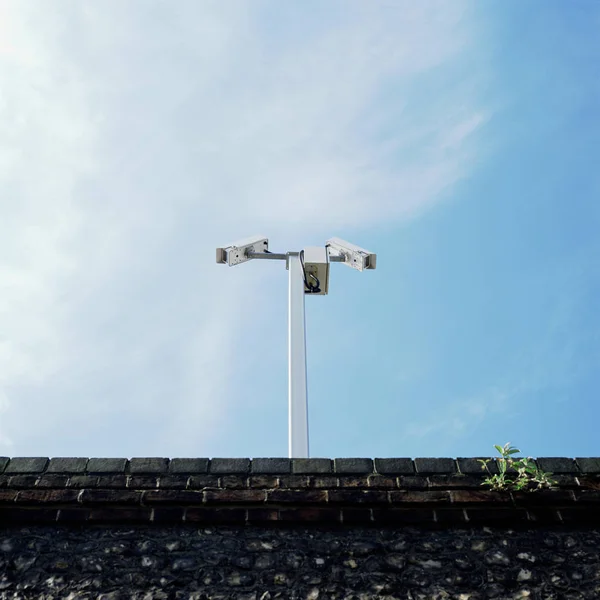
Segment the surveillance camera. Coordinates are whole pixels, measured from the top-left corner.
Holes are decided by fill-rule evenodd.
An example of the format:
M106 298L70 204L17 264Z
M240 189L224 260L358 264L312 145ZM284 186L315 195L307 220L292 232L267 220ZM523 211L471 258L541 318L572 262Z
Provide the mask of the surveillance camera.
M326 247L335 251L340 255L344 257L343 263L350 267L360 271L367 269L371 270L376 268L376 254L348 242L339 238L331 238L326 243Z
M216 249L216 262L220 264L227 264L233 266L250 260L248 253L252 252L261 253L268 251L268 240L266 237L257 235L236 242L226 247Z

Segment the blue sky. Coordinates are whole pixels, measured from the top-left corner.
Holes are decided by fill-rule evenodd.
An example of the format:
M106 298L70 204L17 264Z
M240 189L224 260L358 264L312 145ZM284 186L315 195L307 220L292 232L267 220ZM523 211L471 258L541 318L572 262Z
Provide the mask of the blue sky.
M268 235L272 251L298 250L338 235L378 253L378 270L360 273L333 264L329 297L307 298L310 435L312 456L470 456L491 454L493 444L512 442L532 456L598 456L596 428L600 382L600 325L597 317L600 288L600 78L600 7L595 1L415 2L401 1L261 2L129 1L37 3L17 0L0 3L0 456L281 456L287 453L287 274L282 264L257 262L230 269L214 264L214 248L254 233Z

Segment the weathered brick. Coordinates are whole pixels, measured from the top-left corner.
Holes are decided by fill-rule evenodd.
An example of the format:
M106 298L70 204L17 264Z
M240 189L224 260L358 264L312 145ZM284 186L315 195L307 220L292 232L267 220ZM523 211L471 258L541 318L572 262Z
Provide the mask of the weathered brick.
M2 473L5 471L4 470L8 464L10 459L7 457L0 457L0 473Z
M151 520L155 523L167 524L170 523L180 523L183 521L185 513L185 508L181 507L156 507L158 508L153 508Z
M70 477L69 475L53 474L44 474L39 477L37 484L37 488L63 488L67 487Z
M42 457L19 457L11 459L8 465L5 469L5 473L25 474L42 473L45 469L48 463L48 458Z
M91 475L74 475L69 477L68 486L70 488L75 488L79 489L86 488L96 488L98 481L98 477ZM40 481L46 477L47 476L41 476Z
M185 516L185 522L193 523L212 524L244 524L246 521L246 510L237 508L233 509L213 508L197 508L196 507L186 509Z
M116 488L126 488L129 476L125 475L114 475L101 475L97 477L97 488L109 488L111 489Z
M409 509L387 508L372 508L373 521L377 524L384 525L398 525L420 523L426 525L430 525L434 524L434 511L431 509Z
M582 473L587 473L596 474L600 473L600 457L590 457L588 458L576 458L577 464Z
M368 476L339 476L339 486L342 488L361 488L368 487L369 483Z
M170 460L169 469L169 473L178 474L204 474L208 473L209 462L209 458L175 458Z
M433 489L467 489L480 488L484 478L471 475L457 474L453 475L428 475L429 487Z
M178 504L203 504L203 492L199 490L152 490L143 493L143 504L161 504L165 503Z
M131 474L159 474L168 472L169 459L165 458L151 457L145 457L143 458L132 458L129 462L129 470Z
M124 523L128 525L135 523L145 523L150 521L152 509L139 507L141 508L96 508L89 511L88 522L105 523Z
M539 490L534 492L512 492L511 494L515 503L520 506L547 506L552 505L557 507L563 505L569 505L575 503L576 496L572 490Z
M167 475L159 477L159 488L164 489L186 489L188 485L190 476L182 474L177 474L175 475Z
M390 491L389 493L391 502L401 504L429 504L433 503L440 504L450 503L450 493L446 491Z
M600 491L594 490L581 490L573 494L573 492L561 492L564 494L569 494L575 497L578 503L583 504L600 504ZM553 495L560 493L560 492L551 491L547 493L548 499ZM560 498L559 498L556 503L562 502ZM539 496L539 493L534 494Z
M9 483L9 487L16 489L27 489L35 487L36 484L40 476L34 475L17 475L11 477Z
M337 474L370 474L374 472L373 460L368 458L336 458L334 461L334 469Z
M414 466L411 458L376 458L374 462L375 466L375 471L380 474L389 475L410 475L414 473Z
M529 521L537 524L546 525L554 525L562 523L562 521L559 512L556 508L546 507L527 507L527 513Z
M127 487L131 489L156 489L158 486L158 477L149 475L131 475L128 479L127 483Z
M279 516L280 521L285 522L312 523L334 523L336 524L341 522L341 510L328 508L292 508L288 509L280 509Z
M489 473L481 463L480 460L488 460L488 457L482 457L478 458L457 458L458 467L461 473L471 475L478 475L485 476ZM496 461L491 459L488 463L488 468L490 473L494 474L498 473L498 469Z
M579 482L581 489L600 489L600 476L598 475L586 474L588 475L581 475L576 478ZM557 476L553 476L554 480Z
M255 489L273 489L278 487L279 480L278 477L269 475L257 475L249 477L248 484L249 487Z
M18 492L15 490L3 489L1 490L0 491L0 503L4 504L7 503L11 503L15 501Z
M206 503L249 503L264 502L267 493L263 490L231 490L221 489L219 490L210 490L204 491L204 498Z
M88 461L88 458L57 457L50 460L46 471L48 473L81 473L85 472Z
M447 473L448 474L455 473L457 469L455 461L450 458L414 458L415 467L417 472L423 474Z
M130 490L94 489L96 490L84 489L80 497L80 501L85 504L110 504L129 505L140 504L142 495L142 492Z
M275 522L279 520L279 512L277 509L259 508L249 508L247 511L247 523L264 523Z
M94 474L114 474L125 473L128 462L126 458L92 458L88 460L87 468L87 472Z
M248 477L245 475L224 475L219 478L219 487L230 489L244 489L248 487Z
M466 523L466 517L464 509L460 508L452 509L446 509L444 508L440 509L436 508L434 512L435 512L435 517L436 523L446 525L461 525Z
M0 524L12 526L16 524L44 524L56 522L57 517L57 509L43 508L45 509L33 508L20 508L0 506Z
M241 458L237 459L231 458L213 458L210 462L210 473L217 474L245 474L249 473L250 467L250 459L246 458Z
M579 469L574 460L570 458L552 457L541 457L536 459L536 462L539 468L546 472L559 473L570 473L575 474L579 473Z
M302 489L310 487L310 480L308 476L294 475L288 476L281 476L279 479L279 487L283 489Z
M188 489L197 489L214 488L218 487L218 477L210 475L201 475L197 476L191 476L188 481Z
M411 490L425 490L429 488L429 481L427 477L423 476L400 476L398 479L398 486L400 489Z
M370 490L330 490L328 494L329 503L361 504L388 504L389 502L388 492L384 491Z
M332 473L332 468L331 459L319 458L302 458L300 459L292 459L292 473L297 474L311 474Z
M79 490L71 489L65 489L45 490L36 489L32 490L23 490L18 492L18 497L17 502L20 504L61 504L78 502L77 501Z
M90 509L86 508L76 507L78 508L72 508L62 508L58 510L57 519L58 523L83 523L87 521L89 517Z
M471 489L472 490L454 490L449 492L452 503L476 503L497 504L509 504L513 502L510 494L495 491Z
M514 525L528 520L527 511L521 508L496 508L484 507L477 509L469 507L465 509L470 524L475 525Z
M551 479L555 482L551 485L563 488L570 488L575 489L580 487L580 479L585 476L580 475L568 474L558 474L552 473Z
M251 472L261 474L289 474L291 471L291 460L287 458L253 458L251 465Z
M560 508L558 511L560 515L562 522L567 525L581 525L587 527L591 525L600 525L600 511L598 511L597 507L589 506L579 506L571 508Z
M327 476L309 476L308 486L311 488L320 489L324 489L337 488L339 484L339 478L334 476Z
M368 487L376 489L392 489L397 488L398 484L397 479L393 477L389 477L380 475L373 475L368 477Z
M342 514L342 522L346 525L369 525L373 523L372 510L369 508L343 508L341 512Z
M279 503L321 503L327 501L327 492L323 490L286 490L280 489L267 492L267 498L268 502Z

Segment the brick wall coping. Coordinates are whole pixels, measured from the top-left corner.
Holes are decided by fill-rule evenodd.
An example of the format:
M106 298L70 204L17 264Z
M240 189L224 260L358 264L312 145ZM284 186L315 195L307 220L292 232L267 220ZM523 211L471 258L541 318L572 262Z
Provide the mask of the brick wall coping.
M553 525L600 525L600 458L537 458L537 465L552 473L557 483L552 489L533 492L493 492L481 484L485 475L477 458L340 458L334 459L238 458L52 458L36 457L0 458L0 527L24 524L82 525L119 523L127 526L137 524L174 524L204 526L219 524L273 525L400 526L409 524L434 527L488 525L516 526Z
M280 458L164 458L152 457L128 459L124 458L34 457L0 457L0 474L6 475L29 474L158 474L213 474L217 475L260 474L303 474L307 475L326 474L348 475L353 474L413 475L450 474L478 475L482 473L478 458L337 458L333 459L323 458L296 459ZM556 474L600 474L600 457L582 458L542 457L535 460L539 467Z

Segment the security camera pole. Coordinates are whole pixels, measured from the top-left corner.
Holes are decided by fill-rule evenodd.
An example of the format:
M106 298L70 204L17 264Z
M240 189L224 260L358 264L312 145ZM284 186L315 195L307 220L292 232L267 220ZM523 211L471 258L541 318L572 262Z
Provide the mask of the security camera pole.
M232 266L254 259L277 260L285 260L289 272L288 325L289 457L294 458L307 458L309 453L307 385L305 312L305 295L327 295L329 286L329 262L340 262L360 271L376 269L376 255L338 238L333 238L327 241L324 247L308 247L299 252L273 253L268 250L268 239L262 236L254 236L223 248L216 248L216 263Z

